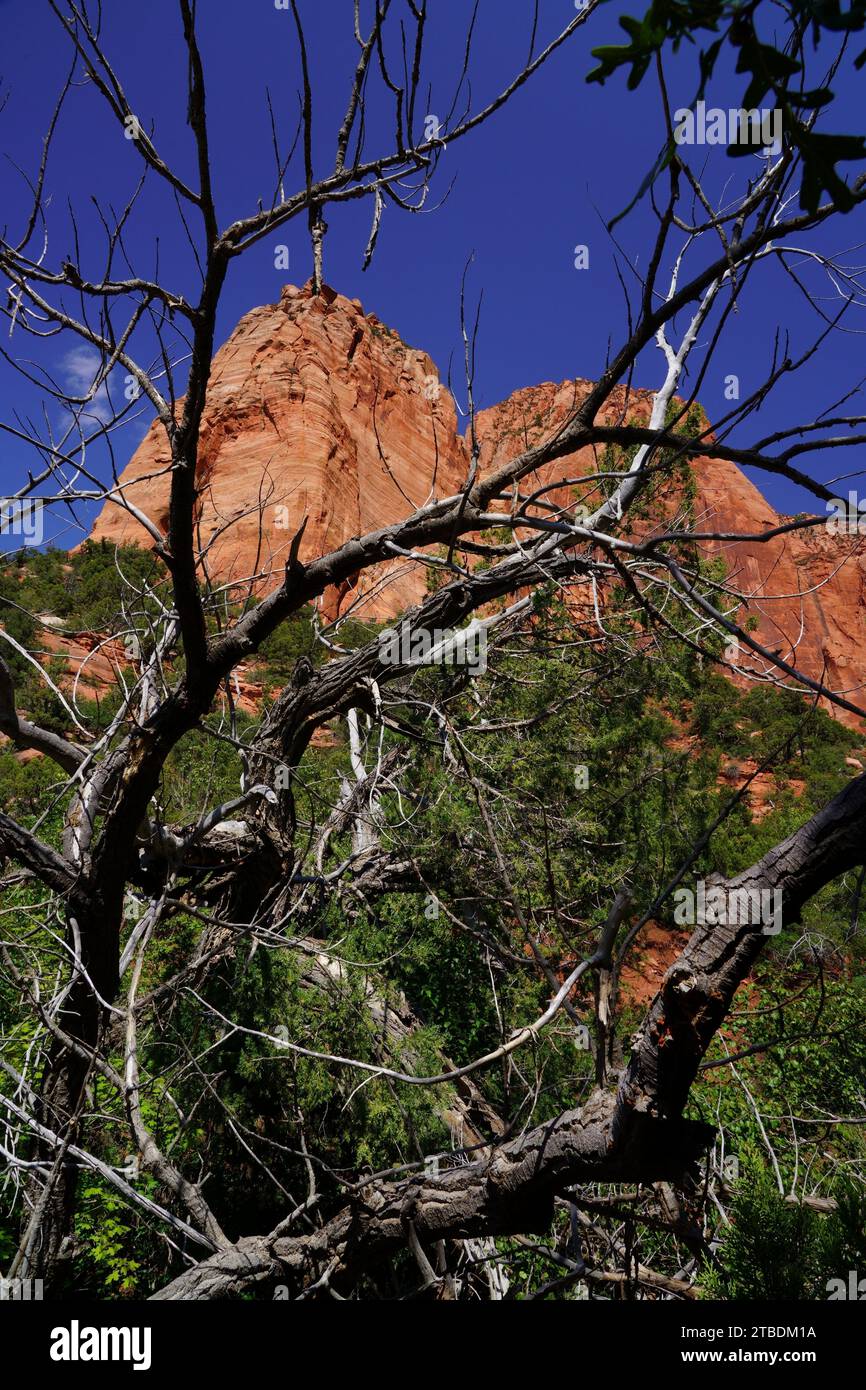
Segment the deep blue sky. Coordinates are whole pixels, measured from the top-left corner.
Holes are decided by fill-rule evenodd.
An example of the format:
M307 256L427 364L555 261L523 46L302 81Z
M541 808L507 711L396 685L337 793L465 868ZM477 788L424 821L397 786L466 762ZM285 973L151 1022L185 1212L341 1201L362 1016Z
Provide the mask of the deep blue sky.
M445 375L452 352L459 370L458 288L468 255L476 255L469 286L484 293L476 392L479 406L492 404L520 386L600 373L610 343L616 346L626 330L623 302L604 221L626 205L661 145L662 126L653 85L629 94L621 75L602 87L586 84L592 46L615 37L619 13L641 13L642 4L610 0L494 121L445 153L434 193L443 193L452 174L457 181L443 208L414 218L387 207L376 258L367 274L360 271L372 210L368 201L329 211L325 278L397 329L406 341L429 352ZM254 211L258 196L270 200L273 162L263 88L270 87L284 144L296 128L298 67L292 18L269 0L200 0L200 35L206 71L218 210L222 223ZM83 86L72 95L56 141L46 186L51 197L48 263L54 265L73 249L65 201L71 196L78 213L84 273L98 273L98 225L90 198L122 207L142 167L97 93ZM133 106L166 158L194 182L193 142L185 122L185 66L177 0L151 0L145 5L106 0L105 42ZM0 148L29 173L35 169L52 101L68 62L68 44L44 0L0 0L0 74L9 100L0 117ZM725 412L724 376L737 372L745 393L766 374L776 324L788 327L795 351L814 333L815 318L776 270L753 279L738 314L733 317L700 396L711 419ZM357 51L351 35L351 0L302 0L316 96L317 171L328 169ZM739 443L800 419L807 422L866 374L864 311L854 309L847 322L857 335L835 334L806 372L777 391ZM305 281L311 271L309 245L300 219L234 263L221 304L218 338L222 342L245 311L278 298L281 283ZM532 7L528 0L482 0L471 74L475 105L497 91L525 57ZM157 236L163 282L195 298L197 275L172 201L154 176L128 235L127 250L144 274L152 272ZM434 0L427 66L434 88L431 110L444 117L461 54L469 0ZM72 341L38 343L3 329L2 346L20 358L36 358L69 383L80 368ZM0 419L41 412L39 395L0 360ZM864 75L839 79L831 129L859 131L863 126ZM15 239L24 202L21 178L8 160L0 169L0 218ZM645 201L616 231L624 251L646 263L651 218ZM12 492L37 458L2 436L0 495ZM840 220L820 244L834 252L866 238L861 213ZM741 178L747 163L710 150L706 187L717 194L727 177ZM671 66L672 105L687 105L694 93L692 56ZM573 15L573 0L542 0L542 38L551 36ZM768 478L759 483L781 510L808 505L792 486ZM722 74L709 95L719 105L739 105L743 82ZM651 348L641 362L636 384L652 387L662 378L661 355ZM114 437L119 461L126 462L150 414ZM279 240L290 245L291 271L275 271L272 251ZM812 464L822 476L859 466L853 450L842 462ZM579 242L590 247L590 270L575 271L572 249ZM62 544L75 544L83 533L55 525L51 534ZM303 180L298 156L285 182L292 189ZM847 406L866 412L862 390ZM60 408L48 403L48 416L56 425ZM821 283L807 266L803 273L817 289Z

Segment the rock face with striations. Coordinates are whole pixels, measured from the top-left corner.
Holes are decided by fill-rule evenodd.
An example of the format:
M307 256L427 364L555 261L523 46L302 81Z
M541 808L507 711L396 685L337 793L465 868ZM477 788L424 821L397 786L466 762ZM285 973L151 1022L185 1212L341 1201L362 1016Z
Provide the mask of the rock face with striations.
M223 583L257 576L258 588L268 588L280 579L294 533L307 517L299 558L305 560L397 519L426 501L459 493L467 477L470 449L458 431L455 405L427 354L411 348L358 304L328 290L315 297L308 288L285 287L278 303L248 312L215 358L201 438L199 485L201 541L208 544L208 570ZM729 583L749 599L747 613L758 620L755 637L805 673L862 705L866 698L866 558L856 537L832 536L822 526L767 541L714 543L726 561ZM584 397L591 383L577 381L526 388L477 416L482 472L548 437ZM759 534L783 521L736 465L700 458L694 462L693 522L699 530ZM361 576L356 587L327 591L321 603L328 619L352 611L361 616L387 619L423 597L427 586L423 569L398 558ZM162 427L155 422L120 479L127 497L161 528L168 524L168 456ZM520 484L525 497L540 486L578 477L602 467L601 451L582 449ZM146 543L146 533L129 513L109 502L98 519L92 537L122 543ZM645 420L650 409L648 393L616 391L599 421ZM559 505L575 498L573 485L567 483L544 496ZM664 507L675 510L675 496Z
M302 561L335 548L349 537L363 535L431 499L456 493L467 476L468 456L458 433L453 398L439 386L435 365L424 352L413 350L359 305L326 289L321 296L287 285L278 304L258 308L245 315L215 358L201 434L199 473L201 541L208 549L208 571L222 581L279 575L289 555L292 538L306 516L308 522L298 556ZM125 496L165 531L168 520L168 451L162 426L155 421L121 478ZM425 589L424 577L410 561L376 568L361 578L364 616L385 617L420 599ZM146 543L146 533L129 513L110 502L98 519L91 538L124 543ZM347 610L360 595L344 589L326 594L324 608L330 618Z

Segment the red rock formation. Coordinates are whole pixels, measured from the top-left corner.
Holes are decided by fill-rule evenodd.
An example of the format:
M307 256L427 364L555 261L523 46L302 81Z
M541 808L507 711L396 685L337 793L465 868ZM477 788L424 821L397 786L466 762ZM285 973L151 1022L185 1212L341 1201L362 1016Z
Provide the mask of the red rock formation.
M424 352L411 349L373 315L365 316L359 303L327 291L320 297L287 285L278 304L257 308L245 316L215 358L202 431L200 475L202 542L215 538L208 556L209 571L223 580L281 571L294 533L306 515L308 522L300 553L301 560L336 547L347 537L365 533L435 496L452 495L466 478L467 460L450 394L439 386L435 365ZM163 529L167 525L168 455L163 428L155 421L121 478L131 501ZM386 617L418 600L425 591L424 575L412 564L384 567L363 577L366 616ZM147 538L137 521L118 506L110 503L97 521L92 538L141 543ZM346 611L354 595L327 595L326 612Z
M469 448L457 432L456 408L428 355L408 346L358 304L328 290L321 297L287 285L278 304L255 309L245 316L215 358L201 446L201 537L213 541L207 560L211 574L223 580L278 575L298 525L309 517L300 555L306 559L401 516L430 497L457 493L466 478ZM799 668L860 703L866 701L866 557L855 542L817 527L765 543L742 541L720 545L732 585L749 596L749 613L759 620L755 636ZM526 388L478 416L482 470L500 463L552 433L588 390L590 383L578 381ZM759 534L782 520L739 468L730 463L698 459L694 465L693 520L703 529ZM396 562L362 575L357 590L327 593L322 604L328 617L354 609L366 617L387 618L424 596L425 576L418 566ZM161 426L154 424L121 478L130 499L163 528L167 520L167 452ZM584 449L521 484L525 495L542 483L579 476L602 465L601 452ZM96 522L93 539L141 543L146 535L130 515L111 503ZM618 390L601 419L647 419L648 395ZM662 508L672 515L681 497L673 484ZM546 497L560 505L574 499L567 485Z
M796 668L861 705L866 704L866 542L863 537L835 535L820 527L794 532L766 542L741 540L704 546L705 551L720 553L725 560L728 584L749 600L739 619L756 618L755 638ZM501 464L515 453L548 437L589 389L589 383L577 381L522 390L480 416L477 429L482 442L481 469ZM757 536L785 522L735 463L698 457L693 466L696 493L691 505L694 529ZM542 484L604 467L602 457L586 449L543 470L521 486L526 495ZM647 392L631 393L628 401L619 389L598 422L622 419L644 422L650 409ZM672 517L683 496L674 480L660 509ZM743 648L739 657L741 666L763 671L766 664ZM569 501L568 488L545 494L545 499L561 505ZM857 724L857 718L825 702L827 709L848 723Z
M117 688L119 673L129 668L129 662L122 643L116 640L106 641L103 635L93 632L81 632L71 635L46 629L40 638L42 649L36 653L46 666L53 658L65 663L59 674L59 684L74 701L101 701Z

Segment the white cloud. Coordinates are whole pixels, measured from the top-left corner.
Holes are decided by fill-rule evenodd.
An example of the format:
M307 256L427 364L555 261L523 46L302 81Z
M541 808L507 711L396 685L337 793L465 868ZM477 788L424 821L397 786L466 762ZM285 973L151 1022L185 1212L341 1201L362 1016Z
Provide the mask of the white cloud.
M81 345L69 350L61 360L61 372L63 387L73 396L78 398L89 397L87 405L76 409L81 409L84 416L109 424L124 401L119 401L112 407L105 383L100 384L96 390L92 391L94 380L100 367L101 357L96 349Z

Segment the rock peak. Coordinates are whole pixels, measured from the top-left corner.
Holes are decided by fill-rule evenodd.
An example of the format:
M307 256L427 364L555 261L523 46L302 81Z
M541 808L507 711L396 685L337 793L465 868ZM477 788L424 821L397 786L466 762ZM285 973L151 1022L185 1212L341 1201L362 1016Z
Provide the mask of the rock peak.
M248 312L215 357L201 435L198 479L200 528L210 574L226 584L254 577L260 589L280 582L292 539L306 516L300 559L305 560L398 519L429 500L459 492L468 474L469 452L452 398L427 353L410 347L359 302L324 284L317 295L310 282L282 287L278 302ZM866 678L866 560L860 553L839 564L853 542L814 528L762 542L719 543L732 586L749 597L748 615L758 620L758 639L809 675L858 700ZM502 463L552 434L587 393L592 383L576 380L524 388L477 416L482 471ZM697 459L692 512L702 529L755 535L783 520L734 463ZM364 618L387 619L424 597L427 578L418 565L397 560L368 571L353 584L327 590L321 604L328 620L351 611ZM123 493L161 529L168 527L168 455L163 428L155 421L121 477ZM133 515L109 502L95 523L93 539L142 544L145 535ZM524 481L525 491L598 468L592 450L582 449ZM643 421L649 413L649 393L616 389L599 419L613 424L626 408L630 418ZM564 506L574 496L565 484L546 499Z

